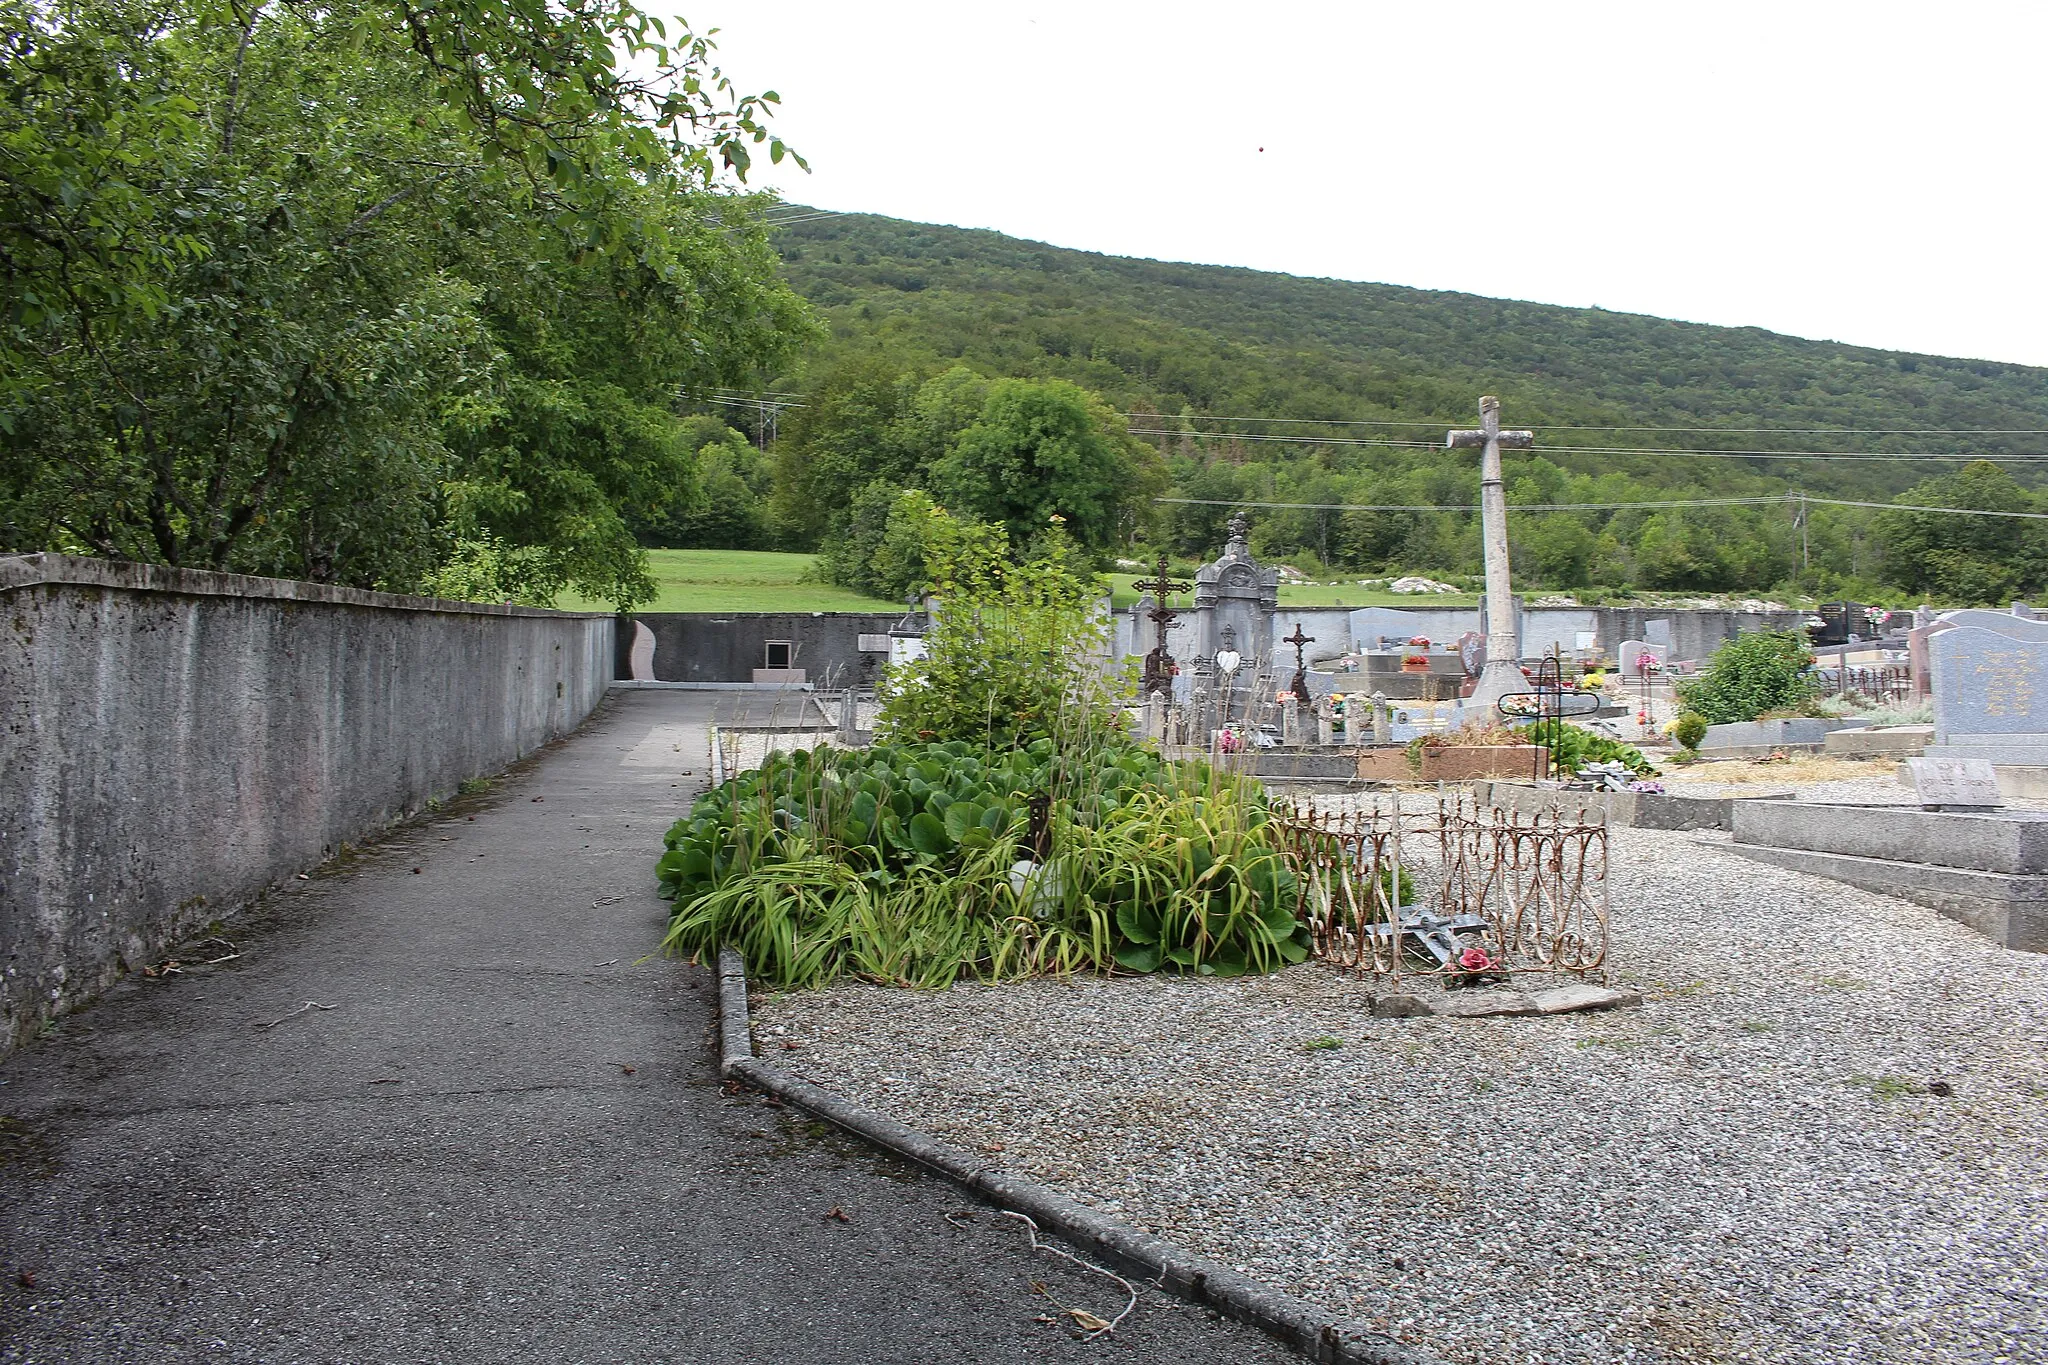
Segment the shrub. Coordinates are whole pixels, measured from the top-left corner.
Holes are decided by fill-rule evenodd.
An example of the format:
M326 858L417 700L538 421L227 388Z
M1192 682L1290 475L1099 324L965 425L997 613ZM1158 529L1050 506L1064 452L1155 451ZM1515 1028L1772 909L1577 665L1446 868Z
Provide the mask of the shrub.
M933 546L938 601L923 658L887 671L883 685L877 737L894 744L962 740L991 749L1009 749L1050 737L1081 747L1106 741L1121 728L1114 679L1101 664L1108 652L1109 621L1098 609L1103 588L1072 543L1055 524L1039 540L1039 554L1023 566L1007 563L1004 533L955 539Z
M1740 635L1721 645L1700 677L1677 685L1679 701L1714 725L1753 721L1767 711L1798 708L1811 700L1815 689L1806 671L1813 661L1802 636L1793 632L1758 632Z
M1684 711L1677 716L1672 729L1672 736L1682 748L1688 751L1697 750L1709 724L1705 717L1694 711Z

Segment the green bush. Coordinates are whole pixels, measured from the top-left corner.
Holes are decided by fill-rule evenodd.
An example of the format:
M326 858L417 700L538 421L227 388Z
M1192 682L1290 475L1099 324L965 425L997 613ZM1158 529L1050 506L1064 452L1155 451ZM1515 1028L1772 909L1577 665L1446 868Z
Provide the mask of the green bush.
M1720 646L1699 678L1677 685L1680 702L1712 724L1749 722L1769 711L1800 708L1812 699L1815 686L1806 671L1813 661L1802 634L1794 632L1758 632L1739 635Z
M1000 528L986 528L989 534L951 539L934 547L938 604L921 659L887 671L877 727L879 738L896 743L966 740L993 749L1006 749L1056 735L1063 745L1085 747L1107 741L1121 729L1115 678L1101 667L1108 650L1108 619L1099 609L1103 587L1076 547L1055 523L1039 537L1037 554L1022 566L1006 562L1007 542Z
M1297 925L1295 883L1269 830L1264 794L1256 783L1193 765L1168 765L1153 751L1123 744L1067 752L1043 738L1020 750L992 751L961 742L780 755L707 794L669 832L658 870L662 894L675 902L665 949L703 955L729 942L747 955L751 969L776 987L810 988L847 976L940 989L964 974L991 979L1049 972L1170 969L1225 976L1271 969L1306 957L1306 931Z
M1679 714L1674 723L1672 731L1673 737L1682 748L1688 751L1697 749L1709 725L1707 719L1695 711L1684 711Z
M1653 776L1657 770L1637 748L1567 723L1552 720L1540 722L1529 727L1530 742L1549 748L1555 743L1555 760L1559 771L1574 776L1588 763L1620 762L1631 773L1637 776Z

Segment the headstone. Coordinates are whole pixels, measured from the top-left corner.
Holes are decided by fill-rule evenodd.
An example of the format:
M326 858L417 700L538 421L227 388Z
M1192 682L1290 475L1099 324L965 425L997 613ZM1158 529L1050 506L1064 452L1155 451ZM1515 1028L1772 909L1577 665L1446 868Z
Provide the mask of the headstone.
M862 652L887 653L891 650L890 636L887 632L873 633L864 633L857 634L857 651Z
M1916 625L1908 634L1908 660L1913 699L1923 700L1932 696L1931 659L1928 642L1934 634L1953 628L1949 623L1937 620L1930 615L1925 623Z
M1457 642L1457 649L1463 671L1468 679L1475 679L1481 675L1487 659L1486 637L1475 631L1467 631Z
M1282 742L1289 747L1298 746L1302 741L1301 708L1291 702L1282 706L1283 730Z
M1972 624L1943 629L1927 640L1934 696L1936 743L1927 753L1930 758L1987 760L2000 766L2048 766L2048 640L2019 639Z
M858 715L857 694L853 688L847 688L841 692L838 731L839 740L844 747L851 748L855 745L858 726Z
M1639 641L1624 641L1618 650L1617 662L1621 673L1626 679L1637 680L1647 672L1659 672L1666 660L1668 646L1662 647ZM1643 665L1646 659L1652 661L1653 667L1646 670Z
M1266 662L1273 636L1273 618L1277 610L1279 570L1260 565L1248 551L1248 522L1239 514L1229 522L1230 537L1219 559L1200 568L1196 574L1195 605L1199 657L1195 665L1198 676L1215 676L1217 654L1227 649L1241 654L1241 678Z
M1923 756L1906 758L1922 807L1939 810L1958 809L1976 810L1995 809L2002 805L1993 765L1985 760L1932 758Z
M1952 626L1968 626L1991 631L2015 639L2048 641L2048 622L2041 621L1986 609L1964 609L1941 614L1936 623Z
M1671 622L1667 617L1645 621L1644 626L1644 642L1662 652L1668 652L1672 644L1672 635Z
M634 638L630 650L630 678L636 681L651 681L655 679L653 662L656 646L655 635L645 623L635 620L634 625Z
M1167 699L1163 691L1154 691L1149 698L1146 709L1146 736L1156 742L1164 743L1166 738Z
M1371 698L1372 708L1372 727L1375 744L1384 746L1391 743L1391 718L1388 698L1382 692L1374 692Z
M1319 745L1329 746L1335 743L1335 718L1327 698L1317 708L1317 741Z

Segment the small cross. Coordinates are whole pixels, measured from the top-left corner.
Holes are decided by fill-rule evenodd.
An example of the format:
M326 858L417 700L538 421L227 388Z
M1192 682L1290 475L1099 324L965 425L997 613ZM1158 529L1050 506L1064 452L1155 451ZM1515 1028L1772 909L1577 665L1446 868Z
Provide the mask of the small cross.
M1294 633L1287 637L1282 637L1281 642L1293 645L1297 655L1297 665L1290 689L1303 704L1309 703L1310 695L1306 679L1304 647L1308 643L1315 642L1316 638L1305 634L1301 623L1297 622Z
M1173 593L1183 593L1192 589L1192 584L1169 579L1167 559L1162 554L1157 563L1155 580L1147 581L1135 581L1132 587L1139 592L1154 596L1155 602L1153 619L1157 620L1157 613L1166 612L1170 621L1174 614L1166 605L1166 595Z
M1179 614L1167 606L1167 594L1189 591L1193 585L1168 578L1166 557L1163 553L1158 560L1156 576L1153 580L1134 582L1135 589L1154 596L1154 607L1147 615L1155 624L1155 648L1146 658L1141 688L1145 697L1170 688L1175 665L1167 649L1167 631Z

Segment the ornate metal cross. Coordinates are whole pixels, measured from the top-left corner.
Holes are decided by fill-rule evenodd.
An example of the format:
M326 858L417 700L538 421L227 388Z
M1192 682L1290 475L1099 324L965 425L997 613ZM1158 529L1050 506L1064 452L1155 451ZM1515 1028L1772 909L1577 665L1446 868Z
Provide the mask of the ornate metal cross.
M1155 626L1155 648L1146 656L1140 694L1147 698L1157 691L1170 691L1176 664L1167 649L1167 631L1179 614L1167 605L1167 596L1172 593L1184 593L1192 589L1192 584L1169 579L1167 558L1162 553L1157 564L1154 580L1134 582L1134 589L1153 596L1154 606L1147 615Z
M1306 679L1304 646L1315 641L1317 637L1305 635L1301 623L1297 622L1294 633L1282 638L1281 642L1293 645L1297 655L1297 666L1289 688L1304 706L1312 701Z

